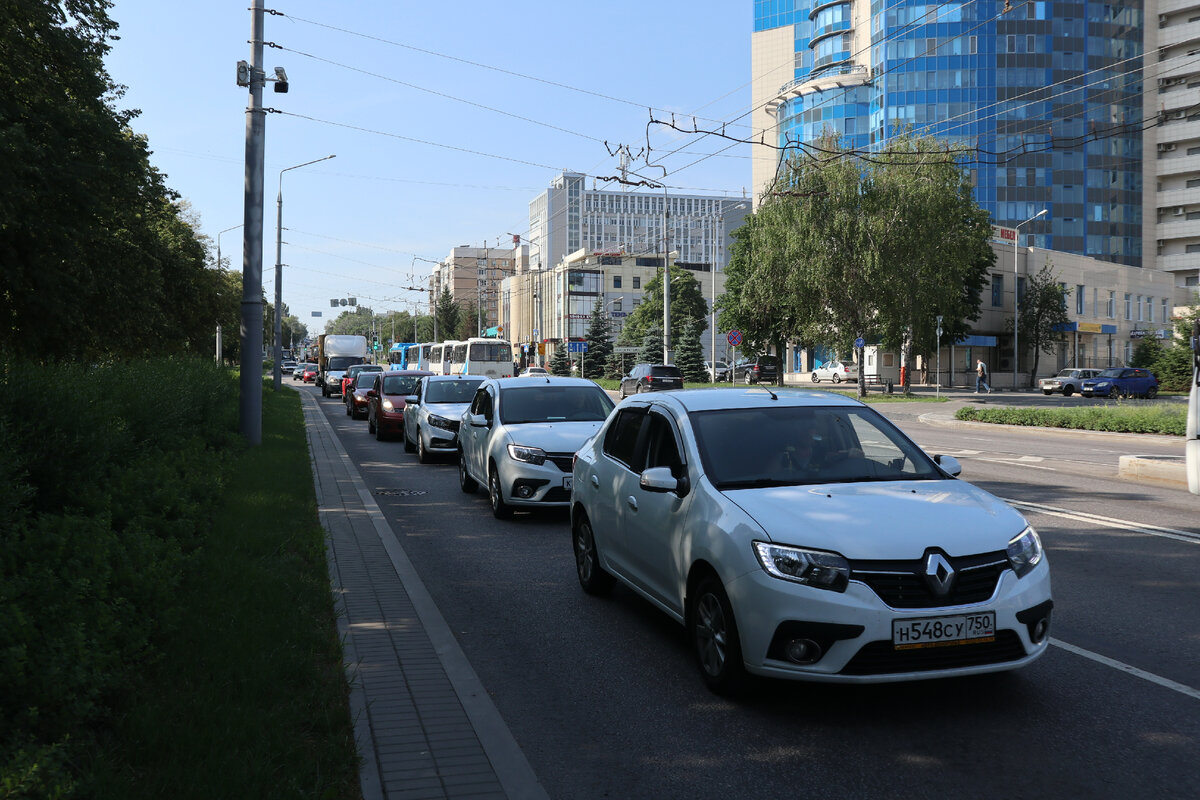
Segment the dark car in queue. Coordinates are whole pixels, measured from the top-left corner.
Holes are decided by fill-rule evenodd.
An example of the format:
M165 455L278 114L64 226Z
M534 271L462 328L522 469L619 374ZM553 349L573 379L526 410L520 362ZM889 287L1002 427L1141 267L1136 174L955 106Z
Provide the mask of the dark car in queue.
M461 417L467 409L484 377L465 375L432 375L420 380L415 392L408 397L404 412L404 447L406 452L416 452L420 463L428 463L438 454L456 454Z
M391 370L387 371L361 373L371 377L372 383L366 394L367 408L368 433L374 434L378 440L383 441L397 434L403 435L406 398L414 394L421 379L433 373L425 370Z
M631 394L638 394L646 392L682 389L684 385L681 370L674 365L654 364L643 363L634 365L628 374L621 379L619 390L619 394L622 399Z
M373 386L378 373L373 371L360 371L356 376L352 385L346 386L343 392L343 399L347 415L354 419L366 419L368 414L368 392Z
M384 371L382 365L362 364L356 364L349 366L343 376L340 389L343 399L348 402L347 395L350 392L354 382L360 372L380 372Z

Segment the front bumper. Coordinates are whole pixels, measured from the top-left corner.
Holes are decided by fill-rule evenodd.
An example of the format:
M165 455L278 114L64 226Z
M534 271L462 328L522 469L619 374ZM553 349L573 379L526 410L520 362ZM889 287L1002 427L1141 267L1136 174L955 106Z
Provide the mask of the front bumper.
M731 582L726 588L735 611L746 669L754 674L785 679L847 683L894 682L1012 670L1026 665L1043 655L1049 644L1048 632L1035 643L1032 638L1036 623L1044 618L1048 624L1051 594L1049 566L1044 562L1019 581L1011 568L1003 571L992 595L986 602L942 608L890 608L865 584L853 579L842 594L773 578L759 568ZM892 620L950 616L985 611L995 611L995 642L953 645L898 651L892 645ZM794 664L783 655L781 641L793 636L817 639L822 649L822 656L811 664ZM808 636L814 629L824 636Z
M572 454L547 454L546 461L540 465L505 458L498 465L502 494L507 504L522 507L569 507L571 497L570 480L572 476Z

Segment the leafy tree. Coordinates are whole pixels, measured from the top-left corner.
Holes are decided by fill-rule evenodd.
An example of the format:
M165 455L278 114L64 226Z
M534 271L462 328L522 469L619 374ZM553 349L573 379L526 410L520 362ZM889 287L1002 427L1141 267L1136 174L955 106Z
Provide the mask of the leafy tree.
M1019 323L1019 343L1033 352L1033 363L1028 373L1029 379L1026 384L1024 372L1019 381L1028 386L1036 376L1041 352L1052 353L1060 335L1053 327L1069 322L1067 310L1067 297L1070 291L1063 288L1057 280L1051 264L1047 263L1035 274L1026 279L1024 292L1020 302ZM1010 319L1007 325L1011 331L1012 324Z
M708 307L699 283L692 272L674 264L670 268L671 282L671 334L673 343L679 341L686 326L690 320L707 321ZM656 329L661 333L663 322L663 290L662 273L660 270L644 287L642 303L627 316L620 340L630 346L640 343L648 331ZM653 363L660 363L661 358Z
M548 370L554 375L563 376L569 376L571 373L571 361L568 349L567 343L565 342L559 342L555 349L548 366Z
M720 328L727 330L740 330L743 335L743 348L748 352L766 352L771 345L798 337L799 331L787 324L788 319L775 303L789 290L786 286L787 269L771 246L779 243L769 237L764 215L754 214L746 216L744 225L731 233L734 241L730 248L730 258L725 271L725 291L716 301ZM756 240L760 246L755 250Z
M626 365L628 358L626 354L621 354L613 352L605 359L603 378L613 380L618 380L624 376L627 372Z
M480 319L478 307L474 301L468 300L459 306L459 319L454 338L463 340L480 335L479 324Z
M1159 381L1163 390L1188 392L1192 380L1193 364L1193 356L1189 345L1176 343L1174 346L1163 348L1156 360L1149 366Z
M703 363L703 350L700 338L702 332L697 321L691 319L685 329L675 351L676 362L686 383L705 383L710 382L711 378Z
M580 375L587 378L598 378L603 377L608 359L612 352L612 346L608 319L604 312L603 302L601 298L597 298L585 337L587 344L587 352L584 359L584 370Z
M1129 366L1151 368L1162 355L1165 349L1156 337L1146 336L1141 339L1134 348Z
M651 329L644 334L637 357L637 363L662 364L663 350L664 344L661 329Z

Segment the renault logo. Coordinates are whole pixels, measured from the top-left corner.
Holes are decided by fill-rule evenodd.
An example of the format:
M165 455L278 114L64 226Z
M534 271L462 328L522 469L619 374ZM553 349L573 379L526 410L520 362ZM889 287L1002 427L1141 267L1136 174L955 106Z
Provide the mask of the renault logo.
M931 552L926 555L925 562L925 580L934 596L940 598L948 595L953 585L956 573L954 569L947 559L939 553Z

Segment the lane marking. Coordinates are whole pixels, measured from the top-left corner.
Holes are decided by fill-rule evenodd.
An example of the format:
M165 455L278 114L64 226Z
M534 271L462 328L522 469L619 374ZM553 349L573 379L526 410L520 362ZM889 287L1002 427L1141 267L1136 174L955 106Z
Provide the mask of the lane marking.
M1200 701L1200 691L1185 685L1140 669L1070 644L1051 637L1050 644L1075 654L1120 671L1142 679Z
M1048 471L1058 471L1057 468L1027 463L1014 459L978 457L972 460L1009 465L1018 466L1024 469L1030 468Z
M1200 544L1200 533L1139 523L1038 504L1007 498L1001 498L1007 503L1019 509L1086 522L1096 523L1116 528L1194 544Z

